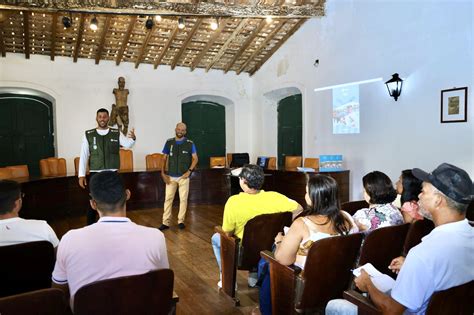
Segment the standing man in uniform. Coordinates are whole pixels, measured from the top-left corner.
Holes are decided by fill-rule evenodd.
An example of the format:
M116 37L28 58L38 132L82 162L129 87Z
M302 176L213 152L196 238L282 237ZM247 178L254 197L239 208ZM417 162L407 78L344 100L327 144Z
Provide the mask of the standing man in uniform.
M193 142L185 137L186 133L186 125L183 123L177 123L175 130L175 137L167 140L163 149L164 158L161 173L163 180L166 184L166 189L164 207L164 211L162 223L159 229L162 231L168 229L171 221L171 213L173 201L177 188L179 188L180 203L178 217L178 229L184 229L186 224L184 224L187 207L187 202L189 190L189 177L195 168L198 162L198 157L196 152L196 148ZM166 174L165 169L168 162L168 174Z
M109 113L107 109L101 108L96 113L97 128L86 131L83 139L80 157L78 174L80 187L85 189L87 185L86 174L87 164L89 160L90 176L92 177L95 173L106 170L117 171L120 166L120 157L119 153L120 147L130 148L135 144L136 137L133 128L126 137L121 134L118 129L108 127L109 117ZM96 222L96 211L89 207L87 214L87 226Z

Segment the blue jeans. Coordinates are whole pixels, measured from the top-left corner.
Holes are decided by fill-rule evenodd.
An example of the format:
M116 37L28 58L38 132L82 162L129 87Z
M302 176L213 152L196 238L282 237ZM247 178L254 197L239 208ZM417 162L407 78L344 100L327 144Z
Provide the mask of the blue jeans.
M221 250L220 252L221 246L221 242L220 235L219 233L215 233L211 238L212 247L213 247L214 254L216 258L219 269L220 274L221 272Z
M346 300L342 299L336 299L329 301L326 307L325 312L326 315L356 315L358 314L358 310L357 306L350 302Z

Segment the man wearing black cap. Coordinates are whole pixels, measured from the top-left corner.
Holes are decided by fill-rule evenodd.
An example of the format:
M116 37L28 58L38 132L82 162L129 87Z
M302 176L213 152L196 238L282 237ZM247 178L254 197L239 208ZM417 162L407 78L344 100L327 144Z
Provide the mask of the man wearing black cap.
M473 184L471 179L465 171L453 165L443 163L430 174L419 169L414 169L413 174L423 181L423 189L419 196L420 207L431 216L435 224L435 229L429 234L423 238L421 243L411 249L406 258L400 257L393 260L389 268L399 274L389 296L376 288L367 273L363 269L361 275L355 281L357 287L363 291L368 292L375 305L384 313L403 314L406 310L408 314L425 314L429 302L434 292L445 290L474 280L474 228L470 226L466 217L466 210L473 197ZM334 300L329 302L325 314L357 314L357 307L346 301Z

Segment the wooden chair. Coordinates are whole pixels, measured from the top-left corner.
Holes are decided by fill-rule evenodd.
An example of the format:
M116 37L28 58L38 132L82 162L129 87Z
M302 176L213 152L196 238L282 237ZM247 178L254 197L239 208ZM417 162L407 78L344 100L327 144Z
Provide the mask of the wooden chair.
M379 228L370 232L366 237L360 252L360 256L358 265L361 266L367 263L371 263L374 267L383 273L390 275L393 279L397 276L387 268L393 259L400 256L402 253L404 244L408 230L410 227L410 223L403 224Z
M3 179L11 179L12 177L12 173L11 169L10 169L6 167L2 167L1 169L0 167L0 180Z
M51 287L51 275L54 267L55 259L54 249L51 243L47 241L38 241L0 247L0 277L1 281L0 290L0 297L8 296L22 293Z
M133 151L131 150L120 148L119 155L120 153L120 166L119 171L122 172L132 172L133 170Z
M63 291L56 288L49 288L11 296L0 298L0 314L5 315L26 315L30 314L39 315L68 315L72 314L69 307L67 300Z
M306 168L312 168L316 170L320 169L319 168L319 158L305 158L304 161L304 165L302 165Z
M4 176L10 176L9 179L20 178L29 177L29 173L28 166L26 165L16 165L14 166L9 166L5 167L6 170L2 172ZM6 179L8 178L3 178Z
M50 157L52 158L41 159L39 163L40 165L40 172L41 176L48 177L63 176L67 176L66 160L63 158Z
M345 202L341 204L341 209L347 212L351 215L354 215L356 211L357 211L364 208L368 208L369 206L369 204L364 200L360 200L358 201L353 201Z
M302 157L300 156L285 156L285 170L288 171L295 171L298 166L299 168L302 164Z
M472 281L446 290L435 292L432 296L426 311L425 315L443 315L447 314L470 315L474 313L474 303L472 303L474 296L474 281ZM344 298L358 307L358 315L378 315L383 313L372 303L369 297L365 297L360 293L354 290L344 291Z
M433 221L426 219L418 220L412 223L411 224L406 237L403 249L402 255L405 256L408 254L409 250L420 243L422 238L430 233L434 229L434 225Z
M78 175L79 165L80 157L75 157L74 159L75 173L76 177ZM89 163L87 163L86 174L87 175L89 175L90 174Z
M315 242L309 250L303 274L298 267L282 265L274 259L273 254L267 251L261 253L262 257L269 261L272 305L272 314L281 315L311 312L323 309L331 299L341 298L344 291L348 286L351 280L351 270L355 263L363 237L361 233L351 235L326 238Z
M230 237L219 227L215 228L216 232L220 234L221 242L222 287L224 292L229 296L233 298L236 305L239 305L240 301L235 295L236 273L237 270L252 270L256 269L260 258L260 251L271 249L274 242L274 238L279 232L283 231L283 226L290 226L292 221L292 212L283 212L281 213L265 214L257 216L247 222L244 229L244 234L242 240L234 236Z
M225 167L226 165L226 157L210 157L210 168L217 167Z
M269 157L269 160L267 169L270 170L276 170L277 168L276 157Z
M163 163L163 154L159 153L152 153L154 154L150 154L146 155L146 170L149 171L157 170L161 170Z
M156 270L140 275L127 276L97 281L81 287L76 293L74 297L74 315L101 315L112 314L116 315L141 314L160 314L167 315L173 312L177 300L173 298L173 290L174 274L171 269Z

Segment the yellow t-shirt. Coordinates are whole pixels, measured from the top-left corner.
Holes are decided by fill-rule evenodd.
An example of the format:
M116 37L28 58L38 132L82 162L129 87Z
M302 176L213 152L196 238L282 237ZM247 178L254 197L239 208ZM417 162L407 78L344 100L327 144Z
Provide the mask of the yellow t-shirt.
M234 235L242 239L245 225L247 222L258 215L267 214L296 210L298 206L297 202L277 192L266 192L261 190L256 194L241 193L230 197L226 203L224 211L222 228L226 232L234 231Z

